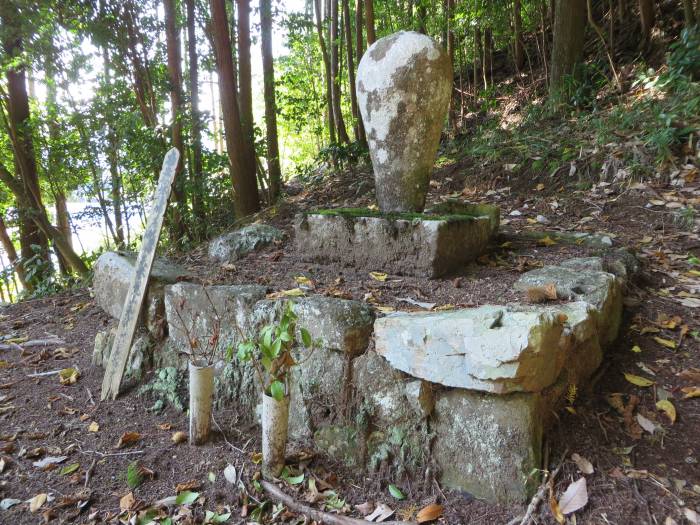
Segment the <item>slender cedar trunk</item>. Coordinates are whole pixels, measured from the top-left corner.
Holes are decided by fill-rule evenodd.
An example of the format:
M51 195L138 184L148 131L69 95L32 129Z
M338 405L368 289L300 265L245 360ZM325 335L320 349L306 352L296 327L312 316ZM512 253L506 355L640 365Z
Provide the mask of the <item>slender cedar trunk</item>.
M276 115L277 111L275 91L275 81L272 45L272 17L271 0L260 0L261 42L263 69L265 112L267 155L267 163L270 186L270 196L273 203L279 197L281 189L281 173L279 153L277 122Z
M340 74L339 35L339 21L338 4L339 0L331 0L331 59L332 93L333 113L339 142L346 143L350 142L342 113L341 100Z
M219 80L219 87L226 139L227 150L231 167L231 175L234 192L235 212L237 218L241 218L256 212L260 209L260 204L256 178L255 158L250 153L253 147L248 147L246 139L242 132L237 93L235 87L231 46L226 14L225 0L210 0L212 29Z
M522 36L522 23L521 0L513 0L513 14L514 36L514 64L517 71L521 70L525 62L525 57Z
M62 190L56 191L55 200L56 224L58 229L66 240L70 247L73 248L71 225L70 224L70 217L67 205L67 199L65 194ZM60 251L56 250L60 269L62 275L67 276L70 274L70 269Z
M355 69L353 53L353 43L351 22L350 15L349 0L342 0L343 21L347 58L348 75L352 114L354 122L354 126L355 140L362 145L366 144L360 116L358 109L357 96L355 82Z
M122 180L118 164L118 142L116 132L108 116L107 129L107 153L110 176L110 194L113 210L117 247L122 250L125 245L124 227L122 205ZM109 66L109 53L107 47L103 47L103 63L105 83L111 87L111 74Z
M553 30L553 44L550 74L550 97L556 99L560 97L566 76L574 75L577 65L581 61L585 39L585 32L587 17L587 11L586 0L558 0L555 9L555 18Z
M192 186L192 212L194 219L194 235L197 240L201 240L205 233L205 222L206 214L204 201L205 185L202 160L201 117L199 109L199 71L197 49L195 11L195 0L185 0L186 7L188 40L187 45L189 61L189 86L191 130L191 144L192 160L190 166L190 175Z
M124 5L123 18L126 26L127 40L127 45L125 52L132 66L132 70L134 90L138 100L140 109L145 122L148 127L154 128L158 125L157 118L157 106L151 80L146 57L139 52L140 47L145 49L143 42L143 37L138 30L134 13L133 1L129 0Z
M44 262L50 262L48 243L48 239L36 223L35 217L38 211L32 204L37 203L43 208L31 134L29 101L27 92L25 67L21 64L17 66L8 68L6 72L7 84L7 130L12 136L13 156L17 172L21 177L23 195L32 195L35 201L26 201L27 206L19 206L20 253L23 264L37 254ZM22 52L22 41L19 36L3 43L7 57L19 57ZM38 274L26 284L31 291L37 283L50 276L51 270L50 265L46 263L44 272ZM11 27L13 20L6 20L4 16L2 22L7 27Z
M482 64L482 73L484 88L487 89L492 81L491 75L492 71L493 41L492 34L492 30L489 26L484 29L483 48L483 54L481 62Z
M474 91L474 98L476 99L478 90L477 86L481 83L480 74L481 69L482 47L482 35L480 26L476 25L474 31L474 54L473 69Z
M364 0L365 12L366 35L367 41L367 47L371 46L376 40L375 24L374 13L374 4L373 0Z
M166 43L167 49L167 65L169 80L171 111L172 122L171 127L171 138L173 147L177 148L180 153L173 189L173 194L176 205L172 210L170 229L171 238L177 243L181 242L185 234L184 218L186 214L187 205L184 184L184 160L185 156L183 133L182 77L181 62L180 39L176 19L177 13L174 0L163 0L163 4L165 16Z
M332 87L331 70L330 61L327 48L323 34L323 26L320 0L314 0L314 7L317 32L322 56L324 64L327 114L330 142L335 144L336 140L335 128L332 105Z
M638 0L642 34L642 41L641 43L642 47L647 47L651 39L651 33L655 23L655 8L653 0Z
M446 36L446 46L451 65L450 70L452 74L452 88L450 96L449 111L449 119L451 127L453 131L457 129L457 123L454 96L454 81L455 47L455 41L453 13L454 9L454 0L446 0L446 27L447 31Z
M17 253L16 249L10 237L5 223L2 216L0 214L0 242L6 254L9 261L17 275L23 287L26 288L25 272Z
M355 0L355 37L356 55L358 64L362 57L364 52L363 25L363 10L364 0Z
M427 34L426 22L427 20L427 9L423 2L426 0L419 0L420 4L418 7L417 12L418 18L419 32L423 34Z
M246 143L252 147L254 138L253 133L252 86L251 59L250 48L251 44L250 35L250 0L236 0L237 8L237 29L238 43L237 47L238 55L238 74L239 102L241 122L242 129L247 139ZM255 154L253 149L252 154Z

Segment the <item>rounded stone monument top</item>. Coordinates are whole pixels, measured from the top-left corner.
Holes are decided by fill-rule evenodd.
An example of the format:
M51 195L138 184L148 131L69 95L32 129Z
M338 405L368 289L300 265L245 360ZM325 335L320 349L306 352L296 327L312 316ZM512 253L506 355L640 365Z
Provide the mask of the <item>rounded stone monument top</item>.
M443 47L430 37L416 32L401 31L377 40L365 53L360 61L356 83L359 105L366 132L374 170L377 198L380 210L384 212L422 212L442 129L449 104L452 81L452 69L449 58Z

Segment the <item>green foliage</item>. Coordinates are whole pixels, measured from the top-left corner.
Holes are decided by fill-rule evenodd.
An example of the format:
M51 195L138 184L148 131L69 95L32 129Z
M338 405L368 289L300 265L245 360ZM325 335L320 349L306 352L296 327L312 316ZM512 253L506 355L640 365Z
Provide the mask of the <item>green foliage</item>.
M294 310L294 303L288 300L278 322L264 326L256 336L240 343L238 347L236 356L240 361L253 363L264 391L268 395L279 401L289 394L288 381L288 375L292 367L298 365L292 354L293 348L302 347L311 352L319 344L313 341L309 333L305 328L297 327L297 316ZM228 354L230 360L233 356L233 349L229 347ZM299 332L299 338L297 334L297 328Z
M136 488L141 485L143 481L143 477L141 472L140 465L138 461L134 461L129 464L127 468L126 478L127 486L132 490Z
M681 32L680 40L670 45L670 55L668 59L669 73L671 76L676 75L683 75L695 80L700 79L700 26L696 25L689 28L684 28Z

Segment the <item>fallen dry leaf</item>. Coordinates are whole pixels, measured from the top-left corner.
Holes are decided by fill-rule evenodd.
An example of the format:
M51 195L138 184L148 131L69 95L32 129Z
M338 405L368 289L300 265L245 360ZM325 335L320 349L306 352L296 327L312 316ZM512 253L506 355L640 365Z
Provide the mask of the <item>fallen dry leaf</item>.
M171 430L172 426L171 423L163 423L157 425L159 429L166 431L167 431Z
M541 303L547 301L552 301L557 300L558 296L557 297L556 285L553 283L549 283L542 286L531 287L526 290L526 297L529 303Z
M675 407L670 400L666 399L662 399L664 400L659 400L656 404L656 408L664 412L671 422L672 424L675 423L677 415Z
M30 512L34 513L38 511L43 505L47 499L47 493L40 493L33 497L29 502L29 508Z
M369 272L370 277L375 280L378 281L382 282L386 281L386 280L388 276L386 273L382 272L371 271L373 272Z
M364 518L368 521L382 522L390 517L394 514L394 510L387 505L380 502L371 514L368 515Z
M700 387L696 386L691 386L689 387L685 387L681 388L681 390L684 394L683 400L684 399L688 399L700 397Z
M77 381L80 376L80 371L76 368L65 368L60 371L58 375L59 376L59 380L62 385L72 385Z
M559 507L563 515L571 514L582 508L587 504L588 498L586 478L583 477L569 485L559 501Z
M636 419L639 425L646 431L651 434L655 432L657 425L649 419L638 413L636 416Z
M417 523L424 523L428 522L433 521L441 517L443 513L443 506L434 503L428 505L419 511L416 517Z
M136 432L125 432L120 438L115 448L119 449L132 444L138 441L141 437L140 433Z
M651 386L655 384L655 382L647 378L646 378L628 373L624 373L624 376L627 381L637 386L642 387L647 387Z
M98 432L100 428L99 424L95 421L92 421L88 427L88 431L93 433Z
M180 444L186 442L188 438L188 436L185 432L181 431L178 431L173 434L171 438L172 442L176 444Z
M177 494L184 491L190 491L198 489L201 487L201 482L195 479L190 480L182 483L178 483L175 489Z
M120 499L120 511L127 511L132 509L135 503L135 499L133 494L131 491Z
M676 349L676 345L677 346L675 341L656 336L652 338L654 339L654 341L663 346L670 349Z
M587 458L583 457L576 453L571 456L572 461L576 464L578 469L584 474L594 474L594 468L591 462Z

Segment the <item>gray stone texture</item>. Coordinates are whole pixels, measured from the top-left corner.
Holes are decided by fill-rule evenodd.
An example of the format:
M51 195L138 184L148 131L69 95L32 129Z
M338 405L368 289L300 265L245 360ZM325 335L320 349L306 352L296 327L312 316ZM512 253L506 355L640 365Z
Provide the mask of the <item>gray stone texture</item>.
M130 349L124 376L128 379L140 380L152 365L153 351L154 343L147 333L145 331L136 337ZM95 338L92 360L92 364L105 369L111 355L112 347L116 333L116 326L108 330L98 332Z
M337 262L369 270L377 270L397 274L436 277L446 274L475 259L481 254L487 245L492 232L490 220L487 216L434 220L427 217L419 219L395 219L388 217L352 217L328 214L301 214L296 217L295 232L296 245L299 255L306 260L325 263Z
M96 304L115 319L119 319L129 288L134 277L136 254L131 252L105 252L97 260L94 265L93 288ZM141 324L145 324L151 333L159 331L159 321L163 319L164 313L164 307L163 298L165 285L170 284L187 277L187 271L178 265L163 258L156 258L153 264L147 290L145 301L146 320L142 314Z
M233 262L252 252L284 238L284 233L280 230L272 226L259 223L255 223L231 232L226 233L217 237L210 241L208 251L209 257L220 262Z
M452 71L449 58L443 48L430 37L414 32L402 31L377 40L365 53L359 63L356 83L359 105L366 133L375 175L376 194L380 209L385 212L418 212L422 211L449 103L452 81Z
M489 218L491 231L492 236L496 234L500 225L500 207L489 204L472 203L457 199L449 199L443 202L435 204L425 210L426 215L464 215L482 217L484 216Z

